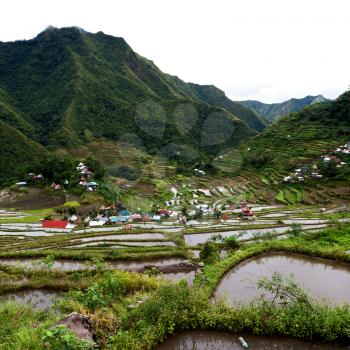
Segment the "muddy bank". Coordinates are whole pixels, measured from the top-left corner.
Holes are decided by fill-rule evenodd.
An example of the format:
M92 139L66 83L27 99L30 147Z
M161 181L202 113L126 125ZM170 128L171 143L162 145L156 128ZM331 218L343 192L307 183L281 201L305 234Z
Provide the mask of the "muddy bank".
M62 205L64 204L66 200L65 195L55 193L49 190L46 190L42 188L27 188L28 192L25 192L6 190L1 191L2 196L0 196L0 207L7 208L16 208L24 210L33 210L49 208Z
M175 264L169 265L158 266L153 264L146 265L142 268L137 271L139 272L143 272L149 270L156 269L158 272L167 274L185 272L195 271L200 267L196 264L192 263L188 261L183 261L185 262L180 262Z
M244 340L248 343L249 349L256 350L341 350L350 350L350 344L331 343L325 344L326 343L310 342L291 338L273 337L255 336L248 334L231 334L226 332L208 331L190 331L181 334L172 336L163 343L158 345L156 349L159 350L242 350L243 348L239 341L238 337L243 336Z

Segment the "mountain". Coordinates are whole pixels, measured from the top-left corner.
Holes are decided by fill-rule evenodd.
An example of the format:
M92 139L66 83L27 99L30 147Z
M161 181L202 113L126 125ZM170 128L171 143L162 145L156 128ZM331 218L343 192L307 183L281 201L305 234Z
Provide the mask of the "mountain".
M280 181L282 175L275 174L285 174L286 171L290 171L301 164L308 164L316 160L322 155L329 151L343 144L350 139L350 92L346 92L335 100L322 103L312 104L298 112L282 117L264 130L261 134L242 144L241 148L241 158L244 169L254 168L254 173L259 170L268 177Z
M253 100L239 101L240 104L258 113L269 121L272 122L280 117L288 114L294 112L296 112L309 105L317 103L329 101L321 95L317 96L307 96L303 98L299 99L293 98L289 100L279 103L268 104Z
M239 103L233 101L228 98L223 91L212 85L200 85L191 83L189 84L197 98L205 102L215 106L221 107L225 109L231 113L239 117L248 124L250 128L254 130L259 132L263 131L265 127L270 123L260 115L251 109L248 108Z
M11 42L0 42L0 114L1 128L5 125L14 129L21 135L23 144L29 140L50 150L58 148L71 148L99 139L116 140L127 139L137 143L142 143L150 153L164 152L170 157L182 157L185 161L196 158L208 159L224 148L231 147L252 136L265 125L263 120L248 110L230 101L223 95L219 99L203 97L192 84L188 84L176 77L161 72L152 61L146 59L134 52L124 39L111 36L100 32L93 34L76 27L58 29L50 27L32 40ZM212 88L218 96L223 94L219 89Z

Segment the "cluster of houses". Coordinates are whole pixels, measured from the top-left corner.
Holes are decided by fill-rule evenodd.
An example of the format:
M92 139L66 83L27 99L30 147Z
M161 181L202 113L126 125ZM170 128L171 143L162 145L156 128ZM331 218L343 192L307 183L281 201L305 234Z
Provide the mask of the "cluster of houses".
M187 222L186 216L177 211L164 209L159 209L154 213L132 213L125 209L116 210L115 207L100 207L99 214L83 218L75 214L65 220L58 219L50 220L44 220L42 226L45 231L54 231L69 232L76 227L83 224L86 227L99 227L111 225L121 225L123 229L132 229L134 223L160 222L165 219L169 221L176 222L180 224L191 224L192 221ZM231 204L223 206L219 204L217 205L203 204L195 206L195 208L187 211L186 215L189 217L195 217L199 214L205 216L213 215L215 213L219 213L218 219L227 220L229 217L228 212L233 210L237 212L241 211L242 219L255 219L255 214L250 206L246 202L242 202L238 205Z
M350 156L350 141L347 141L345 144L345 145L338 147L335 151L335 153L342 154Z
M34 183L38 183L43 182L44 178L45 177L41 174L30 173L26 175L29 182ZM28 183L25 181L21 181L16 183L16 185L19 187L26 187Z
M299 168L294 170L292 174L283 178L283 182L288 183L293 183L297 182L301 183L305 181L306 178L317 179L322 179L323 175L319 171L318 167L316 163L314 163L311 168L311 172L308 165L304 165ZM350 140L344 145L339 147L333 151L328 154L322 156L320 160L326 165L330 163L330 162L334 162L338 169L342 167L348 163L343 161L338 157L341 155L346 155L350 157Z
M314 179L322 179L323 175L319 173L318 167L317 167L316 163L314 163L311 169L311 174L309 166L305 165L299 168L294 170L294 172L290 175L283 178L283 182L288 183L293 183L297 182L302 183L304 182L306 178L310 177Z
M84 163L80 162L76 168L79 174L79 185L88 191L92 191L96 190L99 186L97 182L93 181L89 181L89 179L92 175L93 174L89 168Z
M93 216L94 217L89 216L83 219L76 215L72 215L68 220L43 220L42 227L47 231L70 231L80 224L84 224L85 227L99 227L107 225L121 225L125 229L132 229L132 223L161 222L165 218L182 223L186 223L186 221L178 211L169 211L165 209L158 209L156 213L141 213L143 214L129 212L127 209L123 209L116 211L115 208L109 207L103 207L99 209L100 214Z

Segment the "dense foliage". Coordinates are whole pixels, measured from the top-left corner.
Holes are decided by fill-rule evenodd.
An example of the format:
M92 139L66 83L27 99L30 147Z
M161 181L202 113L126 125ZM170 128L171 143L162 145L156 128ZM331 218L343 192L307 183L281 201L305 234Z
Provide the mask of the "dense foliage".
M321 156L345 143L350 137L350 92L346 92L334 101L321 103L310 106L297 113L294 113L282 118L277 122L265 129L261 134L245 143L240 147L243 168L249 168L262 169L267 175L276 173L280 170L285 171L291 171L302 164L310 164L312 161L316 163ZM329 169L325 169L325 175L335 176L335 172L331 165Z
M77 28L49 28L32 40L4 43L0 43L0 122L1 133L7 133L10 126L20 131L30 139L50 149L57 147L71 148L101 138L113 140L130 139L130 134L139 143L143 143L149 152L157 153L165 147L174 148L185 145L192 161L199 158L205 158L220 151L223 147L235 145L256 133L246 123L246 114L253 114L249 110L242 108L233 111L221 109L221 105L211 104L195 94L190 86L177 78L163 73L151 62L135 53L122 38L116 38L102 33L92 34ZM236 131L226 136L227 127L216 131L215 137L219 136L218 142L207 142L207 137L211 135L212 125L207 121L210 116L220 112L220 119ZM19 159L30 159L30 150L35 147L32 143ZM16 149L15 140L7 139L7 147ZM0 153L0 161L5 163L11 155ZM194 112L195 116L191 121L188 115L189 108ZM8 173L15 175L15 169L8 167ZM30 142L21 135L22 143Z

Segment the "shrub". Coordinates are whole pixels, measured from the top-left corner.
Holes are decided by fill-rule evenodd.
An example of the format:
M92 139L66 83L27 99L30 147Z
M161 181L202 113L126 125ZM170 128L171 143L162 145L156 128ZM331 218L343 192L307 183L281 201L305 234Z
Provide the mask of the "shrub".
M236 236L233 235L225 238L225 242L228 247L232 249L234 249L238 248L239 245Z
M202 249L200 252L200 259L205 262L208 263L214 262L214 261L219 259L219 252L217 244L214 243L209 241L204 244Z
M93 344L84 340L78 338L63 325L58 325L56 327L46 331L45 335L42 338L46 349L53 350L84 350L93 348Z

